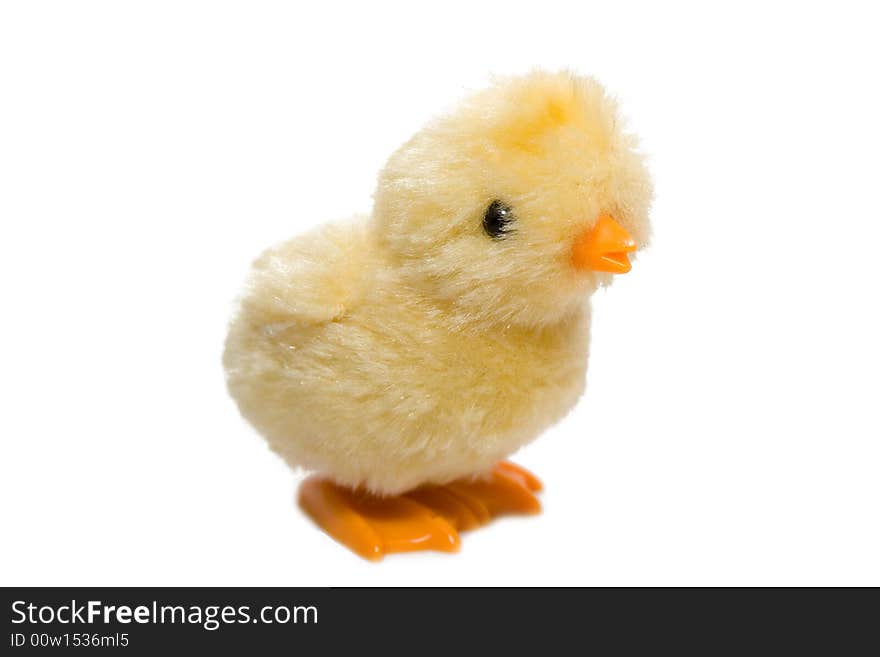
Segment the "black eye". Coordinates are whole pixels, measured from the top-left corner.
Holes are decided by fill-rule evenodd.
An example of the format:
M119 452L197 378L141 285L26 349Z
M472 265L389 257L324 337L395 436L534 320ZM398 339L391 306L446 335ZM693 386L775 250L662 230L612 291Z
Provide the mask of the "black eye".
M512 232L511 226L514 220L514 216L510 207L498 200L493 200L486 210L483 219L483 228L487 235L495 239L501 239L508 233Z

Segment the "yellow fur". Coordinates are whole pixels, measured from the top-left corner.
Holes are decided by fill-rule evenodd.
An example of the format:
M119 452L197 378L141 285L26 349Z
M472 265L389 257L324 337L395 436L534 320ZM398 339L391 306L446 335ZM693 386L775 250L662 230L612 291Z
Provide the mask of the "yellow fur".
M647 242L651 186L633 137L622 131L615 105L594 80L563 73L536 72L523 77L503 80L465 100L455 112L432 122L394 153L380 175L372 216L327 226L270 249L257 260L239 311L230 328L224 359L230 390L241 411L288 463L325 474L341 484L393 495L424 483L440 483L482 472L529 441L568 412L583 391L589 329L589 294L610 280L609 274L578 272L571 264L572 241L603 212L609 212L643 245ZM494 198L513 208L515 233L495 241L482 230L482 214Z

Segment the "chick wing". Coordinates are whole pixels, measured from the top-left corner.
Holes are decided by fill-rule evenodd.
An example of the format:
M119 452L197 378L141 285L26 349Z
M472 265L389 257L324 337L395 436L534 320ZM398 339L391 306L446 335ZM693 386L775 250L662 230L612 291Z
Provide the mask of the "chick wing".
M259 326L268 334L279 333L289 328L312 326L338 320L359 298L363 289L361 272L365 254L365 233L362 223L328 225L270 248L255 261L241 305L241 315L253 325Z

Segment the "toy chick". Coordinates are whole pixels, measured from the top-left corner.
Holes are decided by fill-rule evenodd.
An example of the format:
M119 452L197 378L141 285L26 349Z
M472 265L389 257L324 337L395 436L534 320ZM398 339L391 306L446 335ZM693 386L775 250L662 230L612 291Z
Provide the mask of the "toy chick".
M563 417L583 393L588 353L591 293L631 268L629 256L647 243L652 186L634 137L624 130L614 102L593 78L539 71L503 80L469 97L449 115L433 120L394 153L380 173L371 216L324 226L271 248L257 259L227 338L224 359L229 389L241 412L291 466L316 473L300 485L299 504L327 533L363 557L380 560L385 553L429 549L452 552L459 548L459 532L481 526L497 514L539 512L537 477L504 459Z

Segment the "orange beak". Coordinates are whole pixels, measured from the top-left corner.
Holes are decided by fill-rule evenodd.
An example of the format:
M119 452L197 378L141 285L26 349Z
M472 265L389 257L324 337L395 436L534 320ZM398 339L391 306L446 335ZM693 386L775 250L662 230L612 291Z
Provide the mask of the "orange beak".
M636 243L629 233L616 221L609 214L603 213L598 219L594 227L584 233L576 239L573 250L573 262L576 269L623 273L630 271L631 265L627 254L636 250Z

